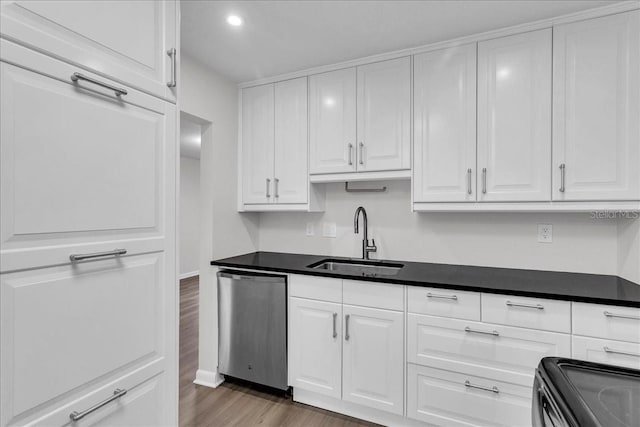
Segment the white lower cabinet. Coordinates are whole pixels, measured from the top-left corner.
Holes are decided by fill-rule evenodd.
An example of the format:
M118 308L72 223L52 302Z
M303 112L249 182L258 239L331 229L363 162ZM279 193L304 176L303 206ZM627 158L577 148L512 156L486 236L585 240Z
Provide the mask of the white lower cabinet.
M343 386L343 400L402 415L403 411L403 326L404 316L402 312L344 305Z
M591 338L587 337L573 336L572 341L572 357L576 359L585 360L593 362L610 364L628 367L635 369L640 369L640 343L617 341Z
M414 419L427 422L434 425L451 427L490 426L527 427L531 426L531 388L520 385L480 376L475 376L456 372L409 364L408 371L407 416Z
M408 316L407 355L408 362L474 374L482 373L493 378L532 387L536 368L541 358L549 356L571 357L571 337L567 334L555 333L440 317L410 314Z
M341 304L290 297L289 320L289 384L295 388L300 388L336 398L341 398L342 347L341 330L342 308Z
M345 300L371 301L382 308L376 308L342 304L342 280L317 278L301 276L290 276L290 293L318 298L324 288L329 290L326 294L333 302L297 297L289 297L289 384L294 388L333 398L341 403L351 403L402 416L404 412L404 339L404 286L359 282L371 286L365 289L345 280ZM384 294L390 298L386 304L382 298L365 300L366 292L380 296ZM340 295L340 303L336 302L336 295ZM340 293L331 292L339 287ZM397 310L398 300L401 305Z

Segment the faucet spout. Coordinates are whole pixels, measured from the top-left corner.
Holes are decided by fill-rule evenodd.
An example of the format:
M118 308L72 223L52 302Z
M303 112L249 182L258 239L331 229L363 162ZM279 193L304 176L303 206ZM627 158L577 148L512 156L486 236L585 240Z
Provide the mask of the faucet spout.
M365 208L361 206L356 209L354 217L354 233L357 234L359 233L359 220L360 214L362 214L363 220L363 230L362 253L362 259L367 260L369 259L369 253L378 251L375 245L375 240L373 240L373 244L369 246L368 235L368 227L367 214Z

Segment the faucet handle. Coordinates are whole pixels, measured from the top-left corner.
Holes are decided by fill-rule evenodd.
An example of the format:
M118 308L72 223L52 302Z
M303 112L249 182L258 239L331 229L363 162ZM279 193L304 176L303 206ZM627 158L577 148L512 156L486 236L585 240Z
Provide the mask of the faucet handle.
M367 251L370 252L376 252L377 250L377 248L375 243L375 239L372 239L372 243L370 246L368 242L367 243Z

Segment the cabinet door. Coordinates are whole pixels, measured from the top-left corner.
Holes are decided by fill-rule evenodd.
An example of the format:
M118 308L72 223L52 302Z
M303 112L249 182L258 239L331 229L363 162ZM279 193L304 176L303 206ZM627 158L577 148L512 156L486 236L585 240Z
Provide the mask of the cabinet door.
M640 200L640 83L640 10L558 26L554 30L554 89L553 194L554 200Z
M476 201L476 43L465 46L426 53L414 56L414 200L420 202L445 202Z
M130 253L158 250L169 244L173 225L170 217L175 210L173 201L174 187L176 114L175 105L91 74L97 80L128 88L128 94L118 97L113 92L85 81L71 82L72 66L13 44L3 43L3 54L20 67L1 62L2 92L0 114L0 238L2 271L68 263L70 254L107 251L122 247ZM40 71L28 70L31 65Z
M263 204L270 203L273 198L274 152L274 84L270 84L243 89L242 94L242 157L243 161L242 168L243 200L244 204Z
M343 305L344 321L343 370L343 400L398 414L403 414L404 364L403 358L404 338L404 316L402 312Z
M167 54L167 50L176 48L177 3L173 0L163 1L2 1L0 33L27 46L34 46L98 74L120 81L146 92L175 101L176 97L175 89L167 86L172 77L172 58Z
M310 166L312 174L318 174L348 172L355 172L356 166L356 68L349 68L341 70L310 76L309 80L310 90Z
M10 419L17 420L37 409L91 392L99 381L121 376L156 360L168 368L166 357L174 350L167 346L176 343L169 338L174 288L166 276L166 255L160 252L21 271L0 275L0 308L3 315L0 337L2 352L1 373L4 380L0 389L3 404L2 425L7 425Z
M546 29L478 43L478 173L479 201L551 201L551 29Z
M308 132L307 119L307 77L281 82L275 84L275 155L274 198L277 203L307 203L308 195L308 181L307 136Z
M358 171L378 171L410 169L410 120L411 84L410 57L374 63L358 67L357 80L357 99Z
M292 297L289 301L289 359L289 382L292 387L315 392L339 399L341 398L341 376L342 372L341 357L342 351L341 330L342 308L341 304L310 300Z

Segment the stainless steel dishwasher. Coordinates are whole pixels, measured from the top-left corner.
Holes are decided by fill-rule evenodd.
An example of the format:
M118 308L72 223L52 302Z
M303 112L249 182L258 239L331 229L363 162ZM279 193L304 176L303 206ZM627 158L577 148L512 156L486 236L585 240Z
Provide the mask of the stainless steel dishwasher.
M218 272L219 367L220 373L283 390L287 390L287 329L286 276L223 270Z

